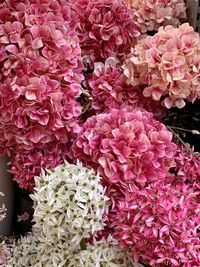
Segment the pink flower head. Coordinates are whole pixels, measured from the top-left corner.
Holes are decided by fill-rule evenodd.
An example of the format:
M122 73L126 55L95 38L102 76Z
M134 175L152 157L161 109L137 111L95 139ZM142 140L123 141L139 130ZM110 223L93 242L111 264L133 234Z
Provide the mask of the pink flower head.
M160 27L158 33L153 36L148 36L140 40L126 60L124 66L123 65L124 72L128 79L128 83L135 85L144 85L143 96L149 97L156 101L160 101L163 100L164 105L168 108L175 106L181 109L185 104L185 99L193 103L200 95L200 81L199 77L200 69L200 38L199 34L194 32L193 28L188 25L190 24L183 24L178 28L173 28L172 26Z
M196 188L196 187L200 189L200 153L198 152L191 151L191 152L186 150L183 146L178 146L178 147L175 158L176 165L177 177L184 183L186 183L194 188Z
M0 3L0 64L1 68L0 79L0 110L1 114L0 123L0 134L1 148L5 149L18 144L19 148L32 149L36 146L56 140L60 142L66 142L70 132L74 132L76 125L76 120L82 111L76 100L80 95L82 90L80 84L83 77L81 73L82 69L81 54L78 37L76 33L76 28L77 24L75 14L71 9L69 3L63 0L59 1L40 0L36 1L30 1L26 0L22 1L8 0Z
M108 196L112 202L107 220L107 229L109 229L115 239L117 239L123 247L132 252L134 261L139 261L147 263L151 266L162 266L160 267L171 266L196 267L200 266L200 259L199 254L200 234L199 230L200 220L200 192L195 192L186 185L178 185L172 188L171 184L167 185L162 185L162 183L158 183L133 192L126 192L125 195L114 189L110 189Z
M159 27L168 25L179 26L182 22L186 20L186 4L184 0L129 0L124 0L132 10L133 13L137 21L141 28L141 31L144 33L148 31L158 30Z
M145 98L141 92L141 89L137 86L127 85L125 76L122 69L117 65L117 60L112 57L106 59L104 64L100 62L94 62L94 70L93 74L88 77L89 91L90 91L92 98L92 106L96 113L101 113L113 108L119 108L128 105L132 107L132 108L137 107L145 108L148 111L152 112L156 118L162 118L165 114L165 108L158 102L148 98Z
M174 162L173 157L175 152L176 146L172 141L172 134L168 131L164 125L154 119L152 114L142 109L124 108L122 109L111 109L109 113L96 115L88 119L79 133L77 138L72 147L74 160L78 159L83 162L86 166L91 167L98 171L109 183L117 184L129 190L135 183L141 186L145 185L156 180L165 180L167 171L174 166Z
M67 142L72 132L76 132L78 126L76 121L81 112L80 104L74 99L80 95L80 85L71 83L67 88L60 85L58 81L50 79L48 76L32 77L24 76L16 79L15 83L5 83L0 85L0 111L1 115L0 120L0 133L1 148L8 148L14 145L21 149L31 150L33 148L56 140L62 143Z
M80 43L82 50L83 55L90 58L91 62L101 61L111 56L121 56L125 53L129 52L132 45L136 43L136 38L139 34L138 25L137 27L135 23L131 12L122 0L77 0L74 5L74 9L76 10L79 20L78 33L80 39Z
M92 103L92 107L99 113L100 113L108 109L119 108L120 106L129 104L130 106L135 107L138 103L139 100L136 91L133 87L126 84L126 78L123 73L122 69L116 66L117 63L115 58L109 57L111 58L106 59L105 64L100 62L94 63L94 71L92 75L89 79L89 83L91 94L93 99Z
M47 75L52 78L58 80L67 84L73 82L80 82L82 78L81 72L82 68L79 43L76 31L76 18L67 1L44 1L40 0L36 1L27 1L3 1L0 5L2 15L0 19L0 47L1 77L2 81L8 77L22 76L25 74L34 75Z
M10 163L11 167L9 172L13 174L13 179L18 183L20 187L33 192L34 186L34 176L40 175L42 169L51 169L63 163L66 158L67 160L68 150L67 145L60 144L53 142L42 146L42 148L36 148L31 151L17 150L16 152L12 150L8 152L11 157L11 161Z

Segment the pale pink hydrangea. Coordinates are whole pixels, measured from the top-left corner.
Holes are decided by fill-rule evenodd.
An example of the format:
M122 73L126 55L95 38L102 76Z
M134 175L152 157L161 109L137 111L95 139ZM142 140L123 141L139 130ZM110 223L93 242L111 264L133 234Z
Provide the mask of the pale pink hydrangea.
M8 80L5 84L0 84L0 111L1 115L0 120L0 133L1 148L8 148L17 145L18 149L25 148L23 149L30 150L52 141L57 141L64 143L68 141L71 131L76 132L78 128L76 119L80 115L81 111L79 103L75 101L75 96L79 96L81 90L79 84L70 84L67 88L61 87L59 82L51 79L47 76L33 77L24 76L20 78L16 78L15 84L9 84Z
M111 57L105 60L105 64L98 62L94 63L94 70L87 80L89 87L89 91L92 97L92 107L97 113L101 113L113 108L119 108L128 105L132 107L141 107L154 114L155 117L160 119L166 115L166 109L158 102L148 98L145 98L141 92L141 90L139 86L134 87L131 85L127 85L126 81L126 77L123 73L123 71L117 63L117 59Z
M137 263L138 260L151 266L158 266L162 267L169 266L196 267L200 266L200 250L199 252L200 236L199 228L200 222L200 192L195 192L186 185L178 185L174 187L158 183L133 192L126 191L124 195L118 190L111 188L108 195L112 203L108 217L108 228L112 234L127 250L132 252L133 258Z
M51 169L63 163L67 158L68 153L68 149L69 149L67 145L59 144L56 142L52 142L52 143L44 145L40 148L35 149L31 151L17 150L16 152L12 150L7 153L11 156L10 164L10 168L9 172L13 174L13 180L17 182L21 188L23 188L29 191L33 191L35 185L34 181L34 177L40 175L42 168L47 169Z
M177 146L172 141L172 134L167 130L165 126L153 118L153 114L141 109L130 108L116 109L109 110L109 113L101 114L91 117L87 120L78 134L77 138L72 146L72 152L74 160L78 159L82 161L86 166L91 167L98 171L105 179L111 183L117 184L128 189L135 185L143 186L156 180L165 180L167 171L174 166L174 162L173 157Z
M147 36L141 39L126 60L124 66L123 65L124 72L128 79L127 82L135 86L138 85L144 85L143 95L146 97L150 97L157 101L162 101L167 108L174 106L181 108L185 105L185 101L194 102L200 95L200 82L199 78L200 68L200 38L199 34L194 32L193 28L186 23L181 25L178 29L172 26L160 27L158 33L153 36Z
M124 53L130 52L131 47L136 41L136 37L140 36L139 35L139 28L135 23L131 12L122 0L78 0L72 5L77 13L79 22L78 30L78 34L82 51L83 56L87 58L89 57L91 62L101 61L111 56L118 56L120 57L124 55Z
M159 27L168 25L179 26L182 22L186 20L186 4L184 0L128 0L124 0L132 10L137 22L141 28L141 31L144 33L148 31L158 30Z
M19 145L19 148L29 149L56 140L60 142L66 142L70 133L76 131L77 118L81 112L81 108L79 104L76 100L80 95L82 91L80 84L83 77L81 73L82 69L81 54L78 37L76 33L76 25L77 25L75 13L71 9L67 1L62 0L58 1L43 0L31 1L13 1L4 1L0 3L0 64L1 69L0 78L0 110L1 114L0 123L0 136L1 148L8 148L14 145Z

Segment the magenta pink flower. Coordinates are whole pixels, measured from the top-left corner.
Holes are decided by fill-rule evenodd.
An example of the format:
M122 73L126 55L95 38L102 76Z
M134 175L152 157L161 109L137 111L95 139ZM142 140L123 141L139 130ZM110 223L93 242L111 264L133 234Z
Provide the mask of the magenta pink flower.
M186 4L184 0L128 0L124 0L132 10L133 13L137 21L137 22L140 26L143 33L148 31L157 30L161 26L172 25L176 27L180 25L182 22L186 20Z
M124 108L119 110L115 109L110 110L109 113L96 115L88 119L78 134L78 136L72 147L73 155L74 160L78 159L83 162L86 166L91 167L98 171L103 177L111 183L117 184L130 190L132 185L136 184L143 186L151 182L158 180L165 180L167 171L174 166L174 162L173 157L175 152L176 146L172 141L172 134L168 131L164 125L154 119L152 114L142 109Z
M195 267L200 266L200 253L199 251L200 237L199 227L200 223L200 192L195 192L186 185L178 185L172 188L171 184L167 185L163 185L159 183L149 186L144 189L131 192L126 191L123 195L119 190L112 188L107 192L112 204L108 215L107 232L109 228L112 234L120 243L123 247L132 252L133 258L136 262L139 260L152 266L172 266Z
M105 0L101 1L97 0L77 0L73 6L77 13L79 21L78 28L78 33L80 40L80 44L82 49L82 53L84 57L90 57L91 62L100 61L105 59L111 56L117 56L121 57L125 53L130 52L131 46L135 44L136 38L139 34L138 26L136 26L135 22L130 10L128 10L128 7L124 4L122 0Z
M153 36L148 36L141 39L126 60L124 66L124 72L128 79L128 83L132 84L133 86L140 85L144 86L143 94L145 97L149 97L156 101L160 101L163 100L164 105L168 108L175 106L181 109L185 104L185 99L193 103L200 95L199 91L200 87L199 75L200 71L200 39L199 34L194 32L193 28L188 25L190 24L183 24L178 28L174 28L171 26L159 29L158 33Z
M55 167L63 163L67 159L68 151L69 147L67 145L59 144L55 142L43 145L41 148L36 148L30 151L20 150L14 151L14 148L7 153L11 156L11 160L10 164L11 166L9 172L13 174L13 179L18 183L20 187L28 190L33 192L34 186L34 176L40 175L42 169L50 169Z
M0 134L1 148L8 148L14 145L21 149L31 150L35 147L44 146L42 145L53 141L57 141L64 143L68 141L71 132L76 132L78 128L77 119L81 112L80 104L76 102L75 97L78 97L80 93L80 86L77 84L70 84L67 89L63 86L61 87L59 82L51 79L47 76L35 77L30 78L26 75L21 78L16 78L14 84L6 82L6 83L0 85L0 110L1 114L0 121Z
M182 146L178 146L178 147L175 158L176 166L177 176L183 183L187 183L188 184L194 188L196 188L196 187L200 189L200 153L198 152L194 152L192 149L192 152L188 151Z

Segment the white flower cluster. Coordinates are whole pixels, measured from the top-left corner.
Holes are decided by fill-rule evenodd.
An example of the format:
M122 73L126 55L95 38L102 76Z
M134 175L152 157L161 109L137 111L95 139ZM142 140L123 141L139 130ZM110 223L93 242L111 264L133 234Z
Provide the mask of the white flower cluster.
M117 241L113 240L112 238L108 238L108 240L96 241L94 240L94 245L88 244L87 247L82 251L80 246L74 246L70 244L70 240L62 241L50 245L40 241L36 236L30 235L25 237L24 237L19 240L14 252L14 256L10 263L6 267L28 267L26 266L33 267L143 267L139 264L133 263L130 257L126 252L122 250L117 247Z
M95 174L94 171L83 167L81 163L73 165L66 162L52 170L42 171L41 176L35 179L36 184L35 193L31 196L34 201L34 213L33 220L34 224L32 232L28 235L19 239L15 247L13 255L9 263L8 267L100 267L125 267L134 266L140 267L140 265L133 265L130 259L126 253L117 248L117 243L110 237L105 241L95 241L96 232L104 228L103 214L107 209L107 203L108 198L104 195L105 190L100 183L101 177ZM85 243L85 239L93 236L93 245Z
M41 232L42 228L42 237L46 239L46 242L54 240L55 236L59 239L65 238L67 232L71 233L73 237L71 241L76 243L77 246L83 238L88 238L96 232L103 229L103 222L102 218L106 208L106 203L108 199L104 194L105 190L100 183L101 177L95 174L93 170L89 170L83 167L81 163L78 162L76 166L65 162L65 164L57 167L53 170L49 171L47 175L43 170L41 177L36 177L35 181L36 183L35 193L31 196L34 201L34 209L35 209L33 222L35 222L33 229Z
M142 265L138 264L132 262L130 255L118 248L118 244L117 241L109 237L108 240L97 241L93 240L94 241L93 245L88 245L86 250L84 250L80 251L74 258L73 257L67 266L70 267L124 267L142 267Z

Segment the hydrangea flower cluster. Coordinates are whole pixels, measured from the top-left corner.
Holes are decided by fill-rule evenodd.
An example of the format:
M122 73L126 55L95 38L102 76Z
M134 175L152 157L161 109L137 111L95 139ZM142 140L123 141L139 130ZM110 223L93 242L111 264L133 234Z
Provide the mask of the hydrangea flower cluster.
M123 67L128 83L134 85L144 85L143 95L146 97L150 97L157 101L162 101L167 108L174 106L181 108L185 105L185 100L193 102L200 96L199 92L200 84L199 80L200 64L200 38L199 34L194 32L193 28L186 23L177 28L171 26L161 27L154 36L148 36L140 40L136 47L132 49L132 53L127 58Z
M87 82L89 85L88 91L89 91L92 97L92 107L97 114L102 113L108 111L113 108L121 108L124 106L130 106L133 108L142 107L149 111L153 113L155 117L163 117L165 114L165 108L162 107L160 103L149 98L145 98L141 92L141 90L138 86L134 87L131 85L127 85L126 81L126 77L123 72L122 68L120 68L117 62L116 58L110 57L105 60L105 64L98 62L94 63L94 69L93 74L88 76Z
M172 266L195 267L200 266L199 249L199 243L200 235L199 231L200 217L199 200L200 192L195 192L186 185L178 185L172 188L171 184L165 185L158 183L149 186L141 190L136 190L133 192L126 192L126 196L120 193L112 187L110 196L112 196L112 205L109 214L109 221L108 225L113 235L127 250L131 250L135 261L139 259L153 266Z
M103 196L105 190L100 183L100 177L91 170L82 167L81 162L74 166L66 162L62 165L58 166L52 170L43 171L41 177L36 177L36 185L35 192L32 196L35 211L33 217L34 226L32 232L26 236L19 239L14 249L13 254L7 266L8 267L25 267L29 266L42 267L48 266L51 267L65 266L74 267L91 267L95 266L116 267L143 267L139 264L132 264L130 256L117 247L117 242L110 235L106 240L96 241L95 237L96 231L103 229L103 213L106 209L107 197ZM86 244L86 238L90 237L93 233L93 244Z
M199 154L192 151L188 152L172 141L173 135L161 122L164 116L170 114L168 124L174 117L172 107L182 108L188 101L193 103L200 95L200 36L187 24L179 25L186 17L186 5L184 0L42 0L0 1L0 151L8 154L10 158L10 170L19 186L32 192L33 206L34 210L32 231L15 241L0 241L0 265L8 267L141 267L145 266L164 267L169 266L200 267L200 217ZM5 206L0 207L0 221L5 217ZM18 217L18 221L26 219L30 216L26 212ZM158 30L154 36L140 35L140 26L142 33L153 34ZM198 130L185 130L199 134Z
M15 145L26 150L42 145L55 140L63 143L67 141L70 133L76 131L76 121L81 112L81 108L76 99L81 94L81 88L80 83L82 79L82 73L81 52L76 31L76 18L67 1L26 1L22 2L10 1L3 1L0 5L1 10L0 29L0 49L1 53L0 62L1 69L0 80L0 99L1 103L0 133L1 149L9 148Z
M141 33L146 33L148 31L159 30L157 29L161 26L172 25L176 27L180 25L181 23L182 22L186 20L186 4L184 0L144 0L146 1L140 0L124 0L129 6L132 10L135 17L141 29Z
M34 176L40 176L42 168L51 169L63 163L67 158L69 149L67 145L60 144L55 141L44 145L40 148L36 148L31 151L25 151L22 149L18 149L15 153L13 150L8 152L11 158L10 163L10 168L9 172L13 174L13 180L17 182L20 187L29 191L33 191L35 186Z
M135 22L131 12L122 0L76 0L73 7L77 13L79 22L77 31L80 41L80 45L82 49L82 56L91 62L102 61L111 56L122 57L126 53L130 52L131 46L136 43L136 39L139 35L139 29Z
M133 87L126 84L126 76L124 76L123 71L120 67L117 66L117 60L112 57L105 60L105 64L98 62L94 63L94 70L91 76L88 80L89 85L92 97L92 107L97 113L101 113L112 108L118 108L122 106L129 104L134 107L137 106L139 100L136 91Z
M144 186L150 182L158 180L165 180L167 172L170 168L175 166L173 158L177 146L172 141L172 134L168 131L164 125L154 119L152 114L142 109L132 109L131 107L122 109L112 109L109 113L97 115L89 118L83 126L77 138L72 147L73 156L83 162L86 166L91 167L98 171L110 183L118 184L123 188L129 189L136 184L140 186Z

